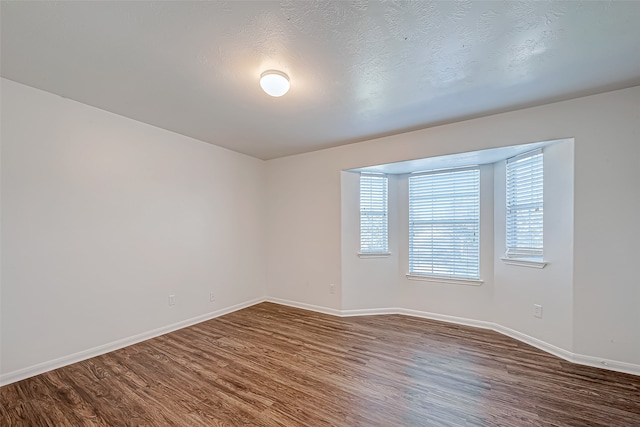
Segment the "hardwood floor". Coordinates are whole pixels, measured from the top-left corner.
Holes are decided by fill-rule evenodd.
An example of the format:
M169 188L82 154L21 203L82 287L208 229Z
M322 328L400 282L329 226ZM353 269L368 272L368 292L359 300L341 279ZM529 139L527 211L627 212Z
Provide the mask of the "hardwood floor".
M495 332L398 315L340 318L268 303L263 303L185 329L0 388L0 422L2 426L121 426L130 425L167 426L511 426L640 426L640 377L574 365Z

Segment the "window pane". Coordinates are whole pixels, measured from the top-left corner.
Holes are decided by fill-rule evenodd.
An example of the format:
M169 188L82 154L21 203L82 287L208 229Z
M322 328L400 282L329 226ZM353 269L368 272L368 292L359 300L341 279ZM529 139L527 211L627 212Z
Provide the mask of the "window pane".
M543 155L541 149L507 160L506 175L507 185L506 227L506 256L512 258L534 258L541 259L543 255Z
M363 253L384 253L388 252L388 231L387 208L387 191L388 184L386 176L381 174L361 174L360 179L360 228L361 244L360 251Z
M479 168L438 172L412 176L409 180L409 214L410 218L409 255L409 269L410 273L445 277L479 279Z

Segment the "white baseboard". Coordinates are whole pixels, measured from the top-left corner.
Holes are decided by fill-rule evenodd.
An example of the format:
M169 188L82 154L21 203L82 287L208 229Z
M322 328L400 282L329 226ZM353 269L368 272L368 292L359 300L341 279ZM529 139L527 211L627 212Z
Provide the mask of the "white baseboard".
M271 297L267 297L262 301L269 302L291 307L303 309L321 313L331 315L338 316L342 316L341 310L334 309L315 305L304 303L283 299Z
M342 317L397 314L423 318L491 330L517 340L572 363L640 376L640 365L576 354L538 339L493 322L483 321L460 317L403 308L384 308L337 310L293 301L274 298L266 298L265 301Z
M640 365L602 358L597 358L589 356L577 354L573 354L572 357L571 362L576 364L588 366L610 370L640 376Z
M65 366L100 355L153 338L199 323L248 307L263 302L265 298L258 298L188 319L169 325L102 345L69 355L4 374L0 375L0 386L6 385Z
M440 321L485 329L494 330L494 323L466 318L421 311L410 309L399 308L397 313L414 317L426 318L432 320Z
M610 370L640 376L640 365L583 355L571 352L538 339L500 325L496 324L494 328L495 331L530 345L574 364L582 365Z
M366 316L381 315L398 314L398 308L375 308L373 309L360 309L342 310L340 314L341 317Z
M570 362L574 363L572 359L574 354L566 350L525 334L498 324L494 324L493 330L504 335L522 342Z
M572 363L626 373L640 376L640 365L576 354L538 339L495 323L441 314L401 308L384 308L341 310L272 297L257 298L241 303L146 332L122 339L66 356L15 371L0 375L0 386L6 385L71 364L97 356L162 335L236 311L264 302L269 302L341 317L398 314L423 318L491 330L525 343Z

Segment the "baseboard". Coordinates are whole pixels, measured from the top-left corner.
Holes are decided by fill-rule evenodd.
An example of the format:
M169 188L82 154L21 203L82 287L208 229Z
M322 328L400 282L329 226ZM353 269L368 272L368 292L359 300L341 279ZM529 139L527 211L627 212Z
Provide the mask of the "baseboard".
M362 309L340 310L340 317L368 316L379 315L383 315L398 314L399 309L395 308L376 308L372 309Z
M262 300L265 302L269 302L291 307L303 309L321 313L336 316L342 316L342 311L325 307L304 303L283 299L271 297L267 297Z
M493 331L495 323L454 316L421 311L417 310L400 308L397 313L414 317L427 318L427 319L468 326L484 329L489 329Z
M583 365L640 376L640 365L583 355L574 353L525 334L492 322L483 321L410 309L398 308L383 308L339 310L275 298L266 298L265 301L342 317L378 315L399 314L416 317L491 330L532 346L574 364Z
M597 358L578 354L573 354L571 362L576 364L588 366L610 370L640 376L640 365L601 358Z
M265 298L257 298L245 302L221 309L149 331L92 348L66 356L15 371L0 375L0 386L2 386L75 363L153 338L205 321L263 302Z
M525 334L498 324L494 324L493 330L504 335L512 338L563 359L573 363L574 354L566 350Z
M593 367L620 372L640 376L640 365L633 364L607 359L593 357L574 353L519 332L496 324L494 328L495 331L530 345L567 361L575 364Z
M66 356L15 371L0 375L0 386L6 385L68 365L113 351L205 321L264 302L268 302L340 317L381 315L398 314L492 330L537 348L572 363L640 376L640 365L572 353L559 347L495 323L441 314L401 308L384 308L341 310L272 297L264 297L251 300L139 334Z

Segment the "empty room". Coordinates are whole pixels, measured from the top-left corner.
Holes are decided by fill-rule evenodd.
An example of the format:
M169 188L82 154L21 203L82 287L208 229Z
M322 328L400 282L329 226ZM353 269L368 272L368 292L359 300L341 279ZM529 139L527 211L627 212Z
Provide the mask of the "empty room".
M10 1L0 0L0 426L640 426L640 189L640 1Z

